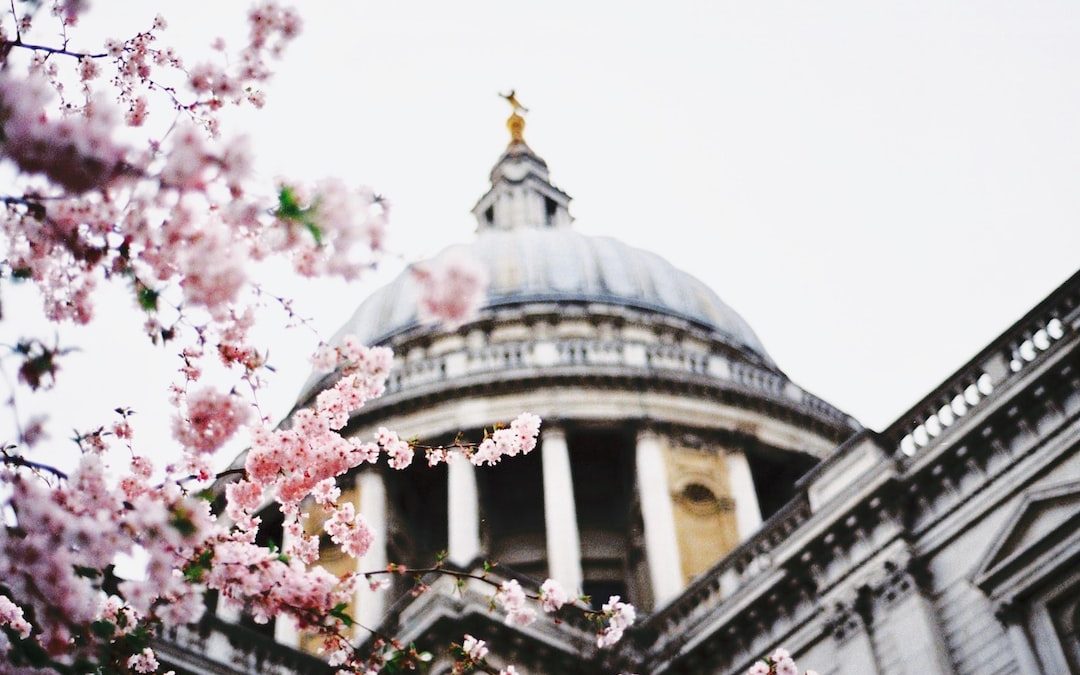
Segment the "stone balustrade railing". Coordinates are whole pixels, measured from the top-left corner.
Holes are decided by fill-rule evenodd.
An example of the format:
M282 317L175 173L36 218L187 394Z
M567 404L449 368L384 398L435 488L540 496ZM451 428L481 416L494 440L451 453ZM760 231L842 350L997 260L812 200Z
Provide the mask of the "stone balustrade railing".
M185 672L187 666L193 663L205 666L207 661L217 664L229 664L235 669L215 671L224 673L257 672L272 675L294 675L298 673L323 674L328 675L334 671L326 662L312 655L281 645L269 636L236 623L229 622L209 613L198 624L174 626L164 629L162 637L152 645L162 661Z
M1080 328L1080 272L1072 277L944 382L886 430L882 435L887 442L893 443L898 459L903 462L912 461L940 439L948 435L950 430L959 420L981 406L985 400L1008 381L1021 376L1027 367L1052 350L1055 344Z
M651 649L655 653L662 653L670 642L684 638L702 621L713 616L717 607L753 585L755 580L772 572L782 557L781 549L792 533L811 517L811 508L805 494L800 494L766 521L758 532L725 557L711 569L696 578L676 600L648 618L647 625L650 633L662 637Z
M789 401L827 419L852 424L847 415L794 385L779 373L753 364L731 360L722 355L689 349L681 345L589 339L565 339L492 343L479 348L463 348L434 356L409 359L395 365L387 382L387 396L456 379L488 374L512 375L516 372L524 376L539 370L582 367L619 369L630 374L681 374L718 380L771 398Z

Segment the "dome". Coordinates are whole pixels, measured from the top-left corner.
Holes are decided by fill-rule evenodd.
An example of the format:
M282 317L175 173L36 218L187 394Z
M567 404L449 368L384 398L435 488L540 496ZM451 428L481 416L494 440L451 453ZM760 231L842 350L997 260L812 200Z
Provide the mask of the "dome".
M599 303L655 312L691 322L725 343L772 364L762 344L747 323L702 282L655 254L629 246L613 238L586 236L566 227L482 231L472 243L449 246L431 260L463 259L484 266L490 282L480 315L497 308L534 302L571 303ZM377 344L421 324L417 312L418 288L407 271L365 300L338 335L353 333L367 344Z

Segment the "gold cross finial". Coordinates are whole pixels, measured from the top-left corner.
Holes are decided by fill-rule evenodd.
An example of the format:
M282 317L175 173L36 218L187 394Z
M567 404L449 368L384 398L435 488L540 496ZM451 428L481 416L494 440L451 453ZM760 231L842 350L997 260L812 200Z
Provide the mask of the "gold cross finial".
M516 90L512 90L507 94L498 94L509 103L512 109L512 113L507 120L507 126L511 135L511 143L524 143L523 135L525 124L525 119L519 113L527 113L528 109L519 102L516 97Z

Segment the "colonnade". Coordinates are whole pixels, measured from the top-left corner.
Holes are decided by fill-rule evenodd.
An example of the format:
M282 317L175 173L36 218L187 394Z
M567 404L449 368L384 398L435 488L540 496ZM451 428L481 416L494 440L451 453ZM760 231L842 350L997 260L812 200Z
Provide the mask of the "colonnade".
M662 440L653 430L643 429L637 434L634 457L649 575L655 607L659 607L680 593L684 584L673 504ZM570 592L580 591L583 583L580 536L575 502L570 454L565 430L548 423L542 431L539 444L541 452L547 561L550 577L558 581ZM458 566L468 566L482 556L480 506L476 469L466 458L455 455L448 464L448 559ZM382 474L369 469L358 474L359 512L364 514L377 537L367 554L357 562L359 572L386 568L387 496ZM744 540L760 527L761 515L746 456L740 451L726 453L727 468L740 540ZM385 610L385 593L371 591L362 583L357 598L356 617L359 623L369 626L379 625ZM278 641L295 644L297 638L294 626L280 620L276 630Z

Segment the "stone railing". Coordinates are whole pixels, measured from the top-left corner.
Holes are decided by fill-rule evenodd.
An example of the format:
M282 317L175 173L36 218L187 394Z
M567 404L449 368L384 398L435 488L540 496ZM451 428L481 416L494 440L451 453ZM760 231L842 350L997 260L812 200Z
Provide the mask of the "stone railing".
M654 656L664 653L668 647L684 638L703 621L712 617L719 606L753 585L756 580L774 571L782 556L781 548L791 535L811 517L811 508L805 494L801 493L766 521L758 532L726 556L712 568L699 576L670 604L648 618L645 630L659 638L651 648Z
M1054 346L1080 327L1080 273L1077 273L1000 336L887 429L881 436L894 446L896 455L902 462L912 461L928 447L949 434L949 430L962 418L980 407L987 398L1009 381L1022 375L1026 368L1053 350Z
M749 388L762 390L781 398L785 393L786 378L769 371L745 364L733 363L730 368L733 380Z
M630 375L664 374L703 378L730 383L739 388L804 408L816 416L849 426L855 425L848 415L794 385L781 374L757 365L731 360L722 355L687 348L681 345L589 339L565 339L493 343L477 348L463 348L434 356L409 359L395 365L388 379L386 396L405 395L411 390L425 389L455 380L489 375L503 377L526 376L563 369L595 368L600 374L606 369L617 369Z
M188 673L190 666L203 667L209 663L216 664L205 672L238 673L258 672L274 675L329 674L335 671L326 662L316 657L278 643L270 637L241 625L225 621L209 613L198 624L171 627L163 631L153 645L163 663Z
M475 580L459 580L445 574L427 573L422 580L428 590L416 596L409 592L403 592L386 610L379 632L398 635L417 617L437 613L437 608L448 603L455 605L460 613L471 611L501 622L505 614L500 610L492 611L492 599L497 587ZM580 649L585 645L593 646L596 638L596 626L581 613L567 609L560 613L558 626L547 615L540 614L540 620L530 626L527 632L542 633L549 640L565 644L570 648ZM529 593L537 593L542 581L517 572L506 566L500 566L486 575L496 585L506 580L514 579ZM485 569L480 565L462 567L446 563L446 569L483 575Z

